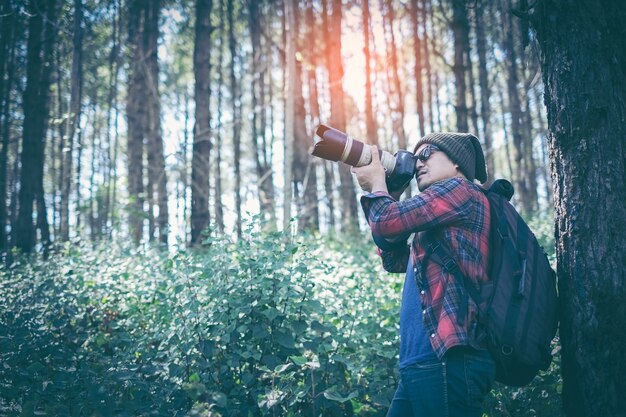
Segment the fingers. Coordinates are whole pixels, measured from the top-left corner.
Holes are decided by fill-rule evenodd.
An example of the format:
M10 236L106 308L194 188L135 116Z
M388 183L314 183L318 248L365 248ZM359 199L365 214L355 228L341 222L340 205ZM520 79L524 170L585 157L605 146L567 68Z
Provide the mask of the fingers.
M380 158L378 150L378 148L376 145L372 145L371 148L372 162L380 162Z

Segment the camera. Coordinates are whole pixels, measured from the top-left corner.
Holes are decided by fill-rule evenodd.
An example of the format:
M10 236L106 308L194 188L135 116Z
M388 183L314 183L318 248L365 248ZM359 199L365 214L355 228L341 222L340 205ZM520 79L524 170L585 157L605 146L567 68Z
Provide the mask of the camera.
M371 162L371 146L349 136L345 133L329 126L322 124L317 128L312 151L312 155L331 161L340 161L355 167L367 165ZM389 191L398 191L406 187L415 174L416 157L410 151L400 150L393 155L388 152L379 149L380 160L386 172L386 181Z

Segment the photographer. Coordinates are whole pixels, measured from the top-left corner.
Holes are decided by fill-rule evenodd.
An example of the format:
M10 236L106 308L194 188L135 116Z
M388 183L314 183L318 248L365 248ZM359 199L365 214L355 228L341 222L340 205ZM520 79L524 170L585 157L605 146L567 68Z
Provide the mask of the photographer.
M474 180L484 183L487 179L484 155L479 141L474 135L463 133L433 133L420 139L413 150L416 157L415 174L420 194L402 201L396 201L404 189L389 191L385 180L385 170L380 161L378 150L373 147L371 164L352 169L362 189L369 193L361 197L361 203L384 267L388 272L405 273L400 316L400 380L387 417L424 416L433 417L442 416L461 417L482 416L481 403L490 390L495 377L495 362L480 342L483 336L477 325L477 306L467 293L463 282L458 282L453 274L430 258L429 245L437 241L449 247L461 272L477 286L487 281L489 220L490 215L487 199Z

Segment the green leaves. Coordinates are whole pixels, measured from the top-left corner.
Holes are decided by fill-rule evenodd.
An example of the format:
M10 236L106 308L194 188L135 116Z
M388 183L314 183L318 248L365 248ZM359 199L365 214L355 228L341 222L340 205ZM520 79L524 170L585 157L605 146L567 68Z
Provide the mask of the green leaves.
M273 336L275 341L280 345L288 349L295 349L295 340L292 334L282 330L278 330L274 336Z
M347 395L348 396L343 396L334 391L334 389L330 389L332 390L327 390L323 392L324 397L332 401L335 401L340 403L344 403L351 400L352 399L356 398L358 396L358 392L354 391Z
M290 235L249 233L237 243L223 239L201 251L168 253L150 250L136 250L112 244L95 249L74 244L47 261L23 258L12 268L0 269L0 290L4 296L0 308L0 408L21 409L23 414L72 415L238 415L247 416L352 415L366 416L383 415L395 389L398 346L398 311L402 277L383 273L373 250L360 239L346 240L312 239L295 242ZM550 405L556 402L554 371L545 375L540 389L494 400L491 410L527 406L531 400L544 415L556 415ZM489 416L505 415L493 411Z

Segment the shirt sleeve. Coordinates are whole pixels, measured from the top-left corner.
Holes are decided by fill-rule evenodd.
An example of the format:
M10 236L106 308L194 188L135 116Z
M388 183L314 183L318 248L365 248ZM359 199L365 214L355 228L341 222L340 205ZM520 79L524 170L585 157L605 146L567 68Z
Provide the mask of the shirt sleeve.
M388 272L395 273L405 273L407 269L410 254L410 250L409 246L405 243L404 245L397 248L393 250L383 250L378 247L378 253L382 260L382 264L384 269Z
M467 218L471 210L471 193L468 188L467 181L460 178L450 178L431 185L428 189L414 197L401 201L396 201L388 194L384 192L371 193L362 197L360 202L373 235L378 239L384 239L388 241L406 241L410 234L442 226L449 226L460 222Z

